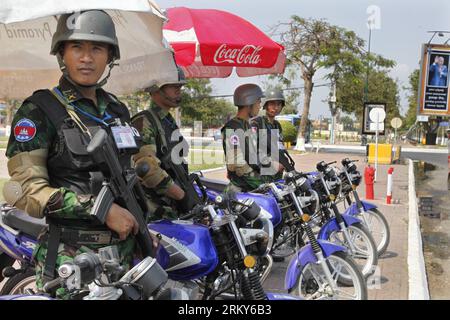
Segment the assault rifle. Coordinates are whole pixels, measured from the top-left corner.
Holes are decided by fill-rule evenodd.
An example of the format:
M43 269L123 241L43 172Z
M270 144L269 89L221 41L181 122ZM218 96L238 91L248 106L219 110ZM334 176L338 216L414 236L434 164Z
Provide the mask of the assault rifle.
M153 246L150 234L148 230L146 221L148 211L145 199L145 195L139 182L134 169L128 169L124 170L119 161L118 156L118 151L114 142L104 129L99 129L96 133L87 147L87 151L98 165L105 178L103 185L95 201L91 214L96 216L102 223L105 223L107 213L114 202L127 209L135 218L139 225L139 231L136 238L144 257L149 256L153 256Z

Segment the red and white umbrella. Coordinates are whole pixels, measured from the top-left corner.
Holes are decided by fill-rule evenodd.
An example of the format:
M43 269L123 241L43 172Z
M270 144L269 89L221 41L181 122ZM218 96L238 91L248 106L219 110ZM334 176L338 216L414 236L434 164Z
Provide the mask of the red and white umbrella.
M234 67L239 77L246 77L267 74L284 73L285 59L284 47L271 39L251 23L233 14L223 11L211 9L192 9L183 7L168 8L166 13L169 21L163 26L163 35L175 51L175 57L177 64L183 67L187 77L194 78L224 78L230 76Z

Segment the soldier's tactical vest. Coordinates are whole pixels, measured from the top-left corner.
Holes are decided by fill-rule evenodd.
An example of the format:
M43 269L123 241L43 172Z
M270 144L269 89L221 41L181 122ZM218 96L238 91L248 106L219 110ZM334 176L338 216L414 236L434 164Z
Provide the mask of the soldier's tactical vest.
M264 117L260 116L259 116L252 119L252 123L256 123L258 130L263 129L267 130L266 143L267 150L266 152L269 157L272 153L271 146L271 142L272 130L274 130L278 129L279 131L280 136L278 136L278 141L282 143L281 128L281 126L279 122L275 120L273 124L267 122L267 121ZM261 138L265 136L260 137ZM278 147L277 150L278 152Z
M78 127L70 117L65 108L49 90L38 90L27 100L41 109L49 119L57 131L57 135L50 147L47 162L50 186L55 188L64 187L78 194L97 194L101 185L102 176L98 167L91 159L87 152L86 147L89 142ZM128 111L118 100L117 103L110 103L107 107L106 111L112 116L109 122L113 122L118 118L124 123L130 121ZM80 119L90 130L93 136L100 127L111 131L103 125L86 116L79 114ZM130 155L125 154L118 157L123 166L130 167Z
M180 129L175 122L170 120L166 117L161 120L154 110L144 110L133 116L132 123L137 125L134 126L139 128L140 119L145 118L158 129L158 133L156 140L157 153L156 154L157 158L161 160L161 166L169 175L174 181L178 180L176 175L165 160L169 160L173 149L179 144L183 144L177 147L180 149L179 157L187 156L187 151L185 155L182 150L188 150L188 143L180 133L178 140L172 141L172 136L175 131ZM188 167L184 162L180 164L188 177ZM164 138L161 135L159 127L162 129ZM153 112L153 115L150 113Z
M259 173L260 171L260 166L258 158L256 163L251 163L250 158L250 154L257 155L256 145L251 145L250 137L246 136L245 137L244 141L239 141L239 147L244 155L245 161L249 164L252 169ZM236 130L240 129L246 132L251 129L250 124L246 121L235 118L233 118L225 124L225 125L221 130L223 138L222 144L223 144L224 153L226 154L226 139L230 139L232 137L227 137L226 134L227 129ZM229 179L234 181L240 185L246 188L248 187L243 178L238 176L235 172L231 171L227 171L228 177Z

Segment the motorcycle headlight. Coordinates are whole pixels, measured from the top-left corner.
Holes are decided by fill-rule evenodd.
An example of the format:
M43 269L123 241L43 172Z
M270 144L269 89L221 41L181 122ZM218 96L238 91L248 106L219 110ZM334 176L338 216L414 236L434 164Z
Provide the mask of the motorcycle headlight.
M168 276L164 270L154 258L150 257L147 257L139 263L126 273L119 281L124 282L135 283L142 286L144 298L146 299L150 298L153 295L155 291L167 282Z
M303 193L304 193L308 192L311 188L311 186L308 180L304 177L301 177L296 180L296 185L299 190Z
M353 185L357 186L361 183L362 177L360 172L358 171L356 171L350 174L351 182Z
M255 254L259 256L265 256L269 254L273 245L274 237L273 225L270 219L270 214L262 208L261 213L253 222L250 228L239 228L240 232L245 245L250 253Z
M261 209L259 205L255 203L253 199L245 199L241 205L241 203L237 203L234 207L235 212L236 212L241 216L245 218L246 220L250 222L256 219L260 213Z
M356 171L357 169L357 167L355 163L351 162L346 166L346 168L348 173L352 173Z

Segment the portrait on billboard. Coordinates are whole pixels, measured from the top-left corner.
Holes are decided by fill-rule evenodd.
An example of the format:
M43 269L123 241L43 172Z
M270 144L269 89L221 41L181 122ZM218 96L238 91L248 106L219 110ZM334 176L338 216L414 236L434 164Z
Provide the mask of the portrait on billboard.
M442 54L430 54L430 60L428 76L428 85L430 86L443 87L447 87L447 81L449 56Z
M418 115L428 115L450 116L450 93L450 81L448 73L448 70L450 66L450 45L444 44L424 44L422 47L422 53L420 73L419 77L420 79L418 106Z

